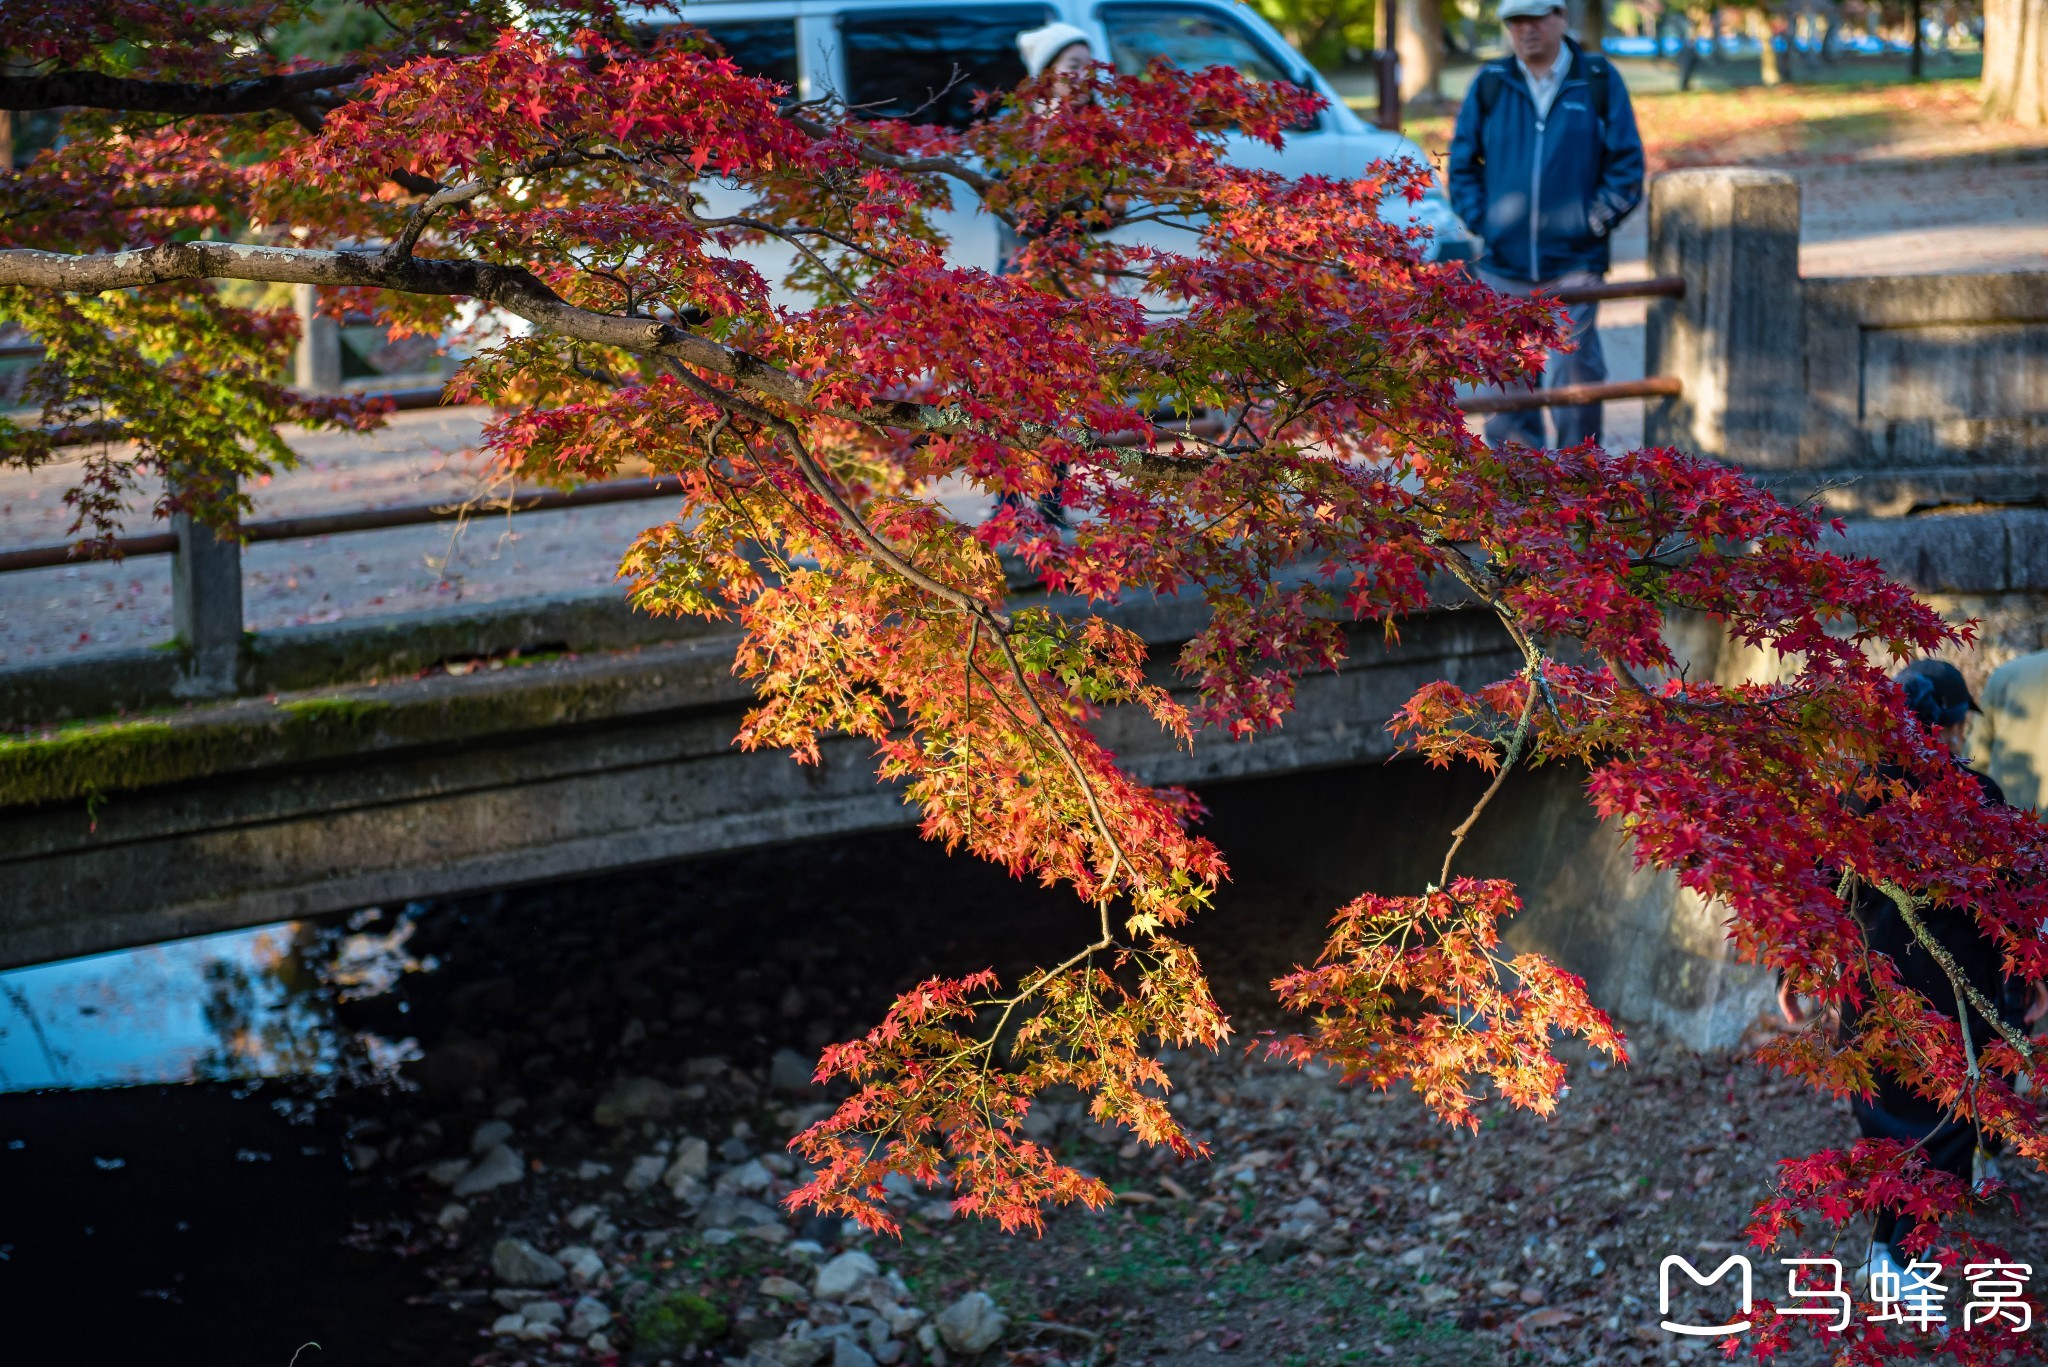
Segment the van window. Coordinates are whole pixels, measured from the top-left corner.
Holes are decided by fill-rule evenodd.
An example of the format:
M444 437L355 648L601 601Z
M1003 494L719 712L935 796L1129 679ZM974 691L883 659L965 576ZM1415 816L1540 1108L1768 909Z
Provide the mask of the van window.
M1026 77L1016 42L1018 33L1049 22L1049 12L1040 6L967 6L944 10L855 10L840 15L839 26L847 81L846 100L866 118L901 118L963 129L974 120L974 97L981 92L1008 92Z
M1291 81L1293 73L1228 17L1210 9L1162 5L1104 6L1098 13L1108 33L1112 61L1123 75L1141 75L1156 57L1179 69L1197 71L1218 65L1234 67L1255 82Z
M1112 62L1122 75L1141 75L1156 58L1178 69L1196 72L1214 66L1231 66L1252 82L1298 84L1293 67L1228 16L1205 7L1158 4L1106 5L1097 12L1108 34ZM1320 121L1312 115L1296 131L1315 129Z
M794 21L786 20L712 23L699 26L745 74L779 82L794 91L798 81L797 39Z

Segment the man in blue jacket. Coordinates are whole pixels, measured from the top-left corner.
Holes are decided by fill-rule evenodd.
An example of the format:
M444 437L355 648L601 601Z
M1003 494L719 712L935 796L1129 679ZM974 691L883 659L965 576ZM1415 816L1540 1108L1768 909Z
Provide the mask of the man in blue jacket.
M1450 154L1449 187L1453 208L1485 245L1478 272L1493 289L1520 295L1598 283L1610 265L1609 234L1641 201L1646 160L1624 83L1603 56L1587 52L1566 36L1567 22L1561 0L1502 0L1499 11L1513 54L1481 66L1461 105ZM1550 355L1543 383L1553 386L1600 382L1607 372L1596 329L1597 303L1568 306L1574 350ZM1498 445L1510 440L1534 447L1545 444L1541 409L1492 415L1485 426L1488 442ZM1598 403L1553 409L1558 448L1600 438L1601 411Z

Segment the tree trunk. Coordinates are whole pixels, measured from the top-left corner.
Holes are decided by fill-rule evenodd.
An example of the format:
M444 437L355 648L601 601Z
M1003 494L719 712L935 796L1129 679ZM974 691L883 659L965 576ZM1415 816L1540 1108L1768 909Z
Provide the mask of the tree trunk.
M1925 46L1923 24L1923 9L1922 0L1910 0L1908 17L1911 27L1908 76L1910 80L1918 81L1923 78L1925 69L1924 52Z
M1781 84L1785 79L1777 48L1772 14L1767 8L1754 13L1752 19L1756 36L1759 40L1762 84L1768 87Z
M1396 47L1400 57L1400 86L1404 102L1434 103L1441 100L1440 80L1443 71L1445 47L1441 7L1438 0L1399 0L1399 12L1395 27Z
M1984 63L1981 90L1986 118L2002 121L2014 121L2029 127L2048 127L2048 0L1985 0Z
M1599 52L1608 34L1607 0L1583 0L1583 17L1580 29L1580 41L1587 50Z

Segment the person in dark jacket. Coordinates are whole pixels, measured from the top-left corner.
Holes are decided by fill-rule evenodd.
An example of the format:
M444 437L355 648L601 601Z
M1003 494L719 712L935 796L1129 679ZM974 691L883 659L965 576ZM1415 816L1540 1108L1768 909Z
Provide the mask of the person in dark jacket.
M1919 1148L1929 1165L1971 1183L1996 1171L1976 1126L1954 1117L1889 1073L1878 1073L1871 1097L1852 1097L1852 1109L1863 1137L1892 1139ZM2001 950L1964 906L1932 905L1920 917L1931 936L1946 949L1967 981L2010 1027L2025 1028L2040 1020L2048 1003L2040 984L2028 985L2004 973ZM1903 919L1896 903L1880 890L1858 883L1853 904L1870 953L1886 955L1897 967L1903 984L1924 996L1936 1011L1954 1020L1958 1012L1954 984ZM1944 661L1923 658L1907 666L1897 677L1914 716L1945 743L1961 768L1971 716L1979 710L1959 670ZM1906 1261L1896 1246L1917 1224L1911 1213L1884 1209L1878 1216L1863 1274L1896 1273ZM1968 1019L1971 1040L1980 1051L1996 1037L1995 1027L1973 1008ZM2005 805L1997 782L1968 769L1986 805ZM1801 1025L1807 1016L1800 1003L1781 985L1779 1003L1789 1023ZM1897 781L1904 770L1888 763L1880 775ZM1842 1028L1852 1028L1859 1011L1846 1011Z
M1495 290L1520 295L1598 283L1610 267L1610 234L1643 198L1645 159L1630 100L1621 78L1603 56L1586 51L1567 36L1565 12L1559 0L1502 0L1499 12L1514 53L1481 66L1461 104L1450 152L1448 181L1452 207L1484 245L1478 273ZM1573 350L1550 356L1543 381L1552 386L1600 382L1608 373L1596 330L1598 303L1568 305ZM1541 410L1494 414L1486 424L1486 439L1496 446L1511 440L1540 448L1545 436ZM1600 438L1601 410L1598 403L1554 408L1557 447Z

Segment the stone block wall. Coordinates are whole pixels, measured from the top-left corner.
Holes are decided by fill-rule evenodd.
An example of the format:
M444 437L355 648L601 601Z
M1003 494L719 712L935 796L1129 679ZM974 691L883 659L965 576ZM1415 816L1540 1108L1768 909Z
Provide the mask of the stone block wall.
M1684 394L1650 403L1645 440L1729 460L1791 497L1816 496L1830 509L1854 516L1902 516L1924 508L1983 503L2028 503L2048 500L2048 271L1807 279L1798 275L1799 184L1787 174L1742 168L1679 171L1657 179L1650 192L1651 265L1654 273L1686 279L1685 297L1655 301L1648 312L1646 370L1682 379Z

